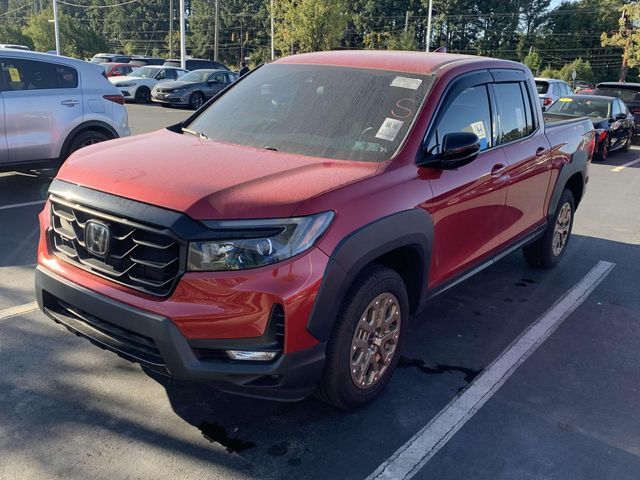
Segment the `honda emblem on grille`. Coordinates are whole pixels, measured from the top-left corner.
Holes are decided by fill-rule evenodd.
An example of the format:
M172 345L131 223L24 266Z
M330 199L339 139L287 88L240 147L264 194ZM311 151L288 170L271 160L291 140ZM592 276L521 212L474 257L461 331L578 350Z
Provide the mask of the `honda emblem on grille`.
M110 241L110 234L109 227L105 224L92 220L88 220L85 226L85 245L87 250L94 255L100 257L105 257L108 253Z

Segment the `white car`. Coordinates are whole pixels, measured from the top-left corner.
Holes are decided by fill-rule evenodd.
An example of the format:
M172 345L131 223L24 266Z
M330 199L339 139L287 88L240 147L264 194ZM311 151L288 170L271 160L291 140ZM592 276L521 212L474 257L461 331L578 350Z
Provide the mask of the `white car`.
M151 91L154 86L161 81L176 80L189 71L180 68L165 66L152 66L148 65L134 70L129 76L113 77L108 78L122 93L125 99L134 100L138 103L149 103L151 100Z
M99 142L129 135L128 118L123 97L117 89L108 82L101 67L87 62L66 57L0 47L0 171L58 167L74 150Z

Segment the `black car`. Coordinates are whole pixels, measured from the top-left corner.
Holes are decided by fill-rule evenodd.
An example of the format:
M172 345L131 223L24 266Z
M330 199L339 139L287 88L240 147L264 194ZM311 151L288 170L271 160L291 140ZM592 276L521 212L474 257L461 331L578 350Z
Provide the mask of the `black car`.
M138 67L149 65L163 65L166 60L162 58L153 57L139 56L133 56L129 63ZM180 65L177 66L180 67Z
M230 70L228 67L221 63L215 61L204 59L200 59L190 58L186 60L186 69L192 71L192 70L205 69ZM164 66L172 66L180 68L181 67L181 63L180 59L169 59L164 62Z
M238 74L227 70L211 69L202 69L192 71L174 81L168 81L159 83L152 89L152 101L168 105L187 105L196 110L202 106L207 100L215 95L232 83L238 78Z
M628 151L630 147L634 129L634 118L625 104L619 98L595 95L575 95L560 98L548 108L545 117L550 119L568 117L589 117L592 121L596 134L596 150L593 158L604 162L609 152L616 150Z
M92 63L111 63L109 62L118 63L127 63L131 60L131 56L127 55L115 54L104 53L100 53L93 56L90 61Z
M640 83L610 82L604 82L597 85L593 94L620 98L623 101L634 116L634 135L640 135Z

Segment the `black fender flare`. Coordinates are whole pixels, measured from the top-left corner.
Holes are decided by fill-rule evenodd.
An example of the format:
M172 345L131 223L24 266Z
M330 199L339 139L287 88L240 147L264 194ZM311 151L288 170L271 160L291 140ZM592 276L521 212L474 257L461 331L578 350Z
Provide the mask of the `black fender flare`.
M427 211L417 208L400 212L382 218L366 225L352 232L339 243L329 257L329 261L307 325L307 330L316 338L322 342L328 341L344 297L355 279L364 267L386 254L403 247L411 248L419 260L417 280L420 285L411 285L419 297L413 302L416 306L422 304L426 296L428 274L433 242L433 220Z
M550 199L547 219L551 222L556 210L562 193L571 178L576 174L580 174L582 185L582 191L584 194L586 176L589 162L587 152L580 150L572 155L572 158L570 162L565 164L561 169ZM581 199L576 199L576 209Z
M107 123L97 120L90 120L92 121L87 121L77 126L67 135L60 152L60 160L65 160L69 156L68 151L73 141L78 134L84 131L99 128L108 131L112 137L112 139L119 138L117 131Z

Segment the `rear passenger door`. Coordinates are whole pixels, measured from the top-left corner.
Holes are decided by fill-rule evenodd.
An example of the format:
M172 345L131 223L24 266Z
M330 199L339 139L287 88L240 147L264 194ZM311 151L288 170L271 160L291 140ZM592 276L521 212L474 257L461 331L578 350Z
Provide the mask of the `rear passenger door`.
M455 132L473 132L480 138L481 151L472 162L454 169L443 169L435 167L422 167L419 175L430 182L434 197L423 206L432 216L434 223L434 242L429 275L429 289L450 281L482 262L491 258L492 252L499 246L503 212L507 193L506 164L503 151L495 146L488 89L488 84L492 79L488 72L480 72L462 77L453 85L446 96L426 137L426 149L437 158L444 135Z
M8 57L0 57L0 63L6 83L5 89L2 93L4 99L6 140L7 144L7 158L10 163L17 162L54 159L59 157L62 141L73 127L81 123L83 118L83 100L77 71L70 67L56 63Z
M532 103L536 97L532 93L532 87L522 71L502 71L491 71L496 81L490 88L494 106L494 123L497 134L496 143L504 153L507 164L506 173L508 180L508 188L501 230L502 234L501 243L507 243L526 235L544 222L545 216L545 200L551 176L551 158L547 139L539 127L540 120Z

